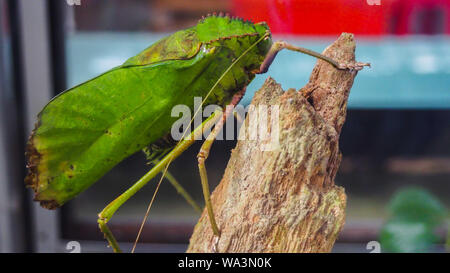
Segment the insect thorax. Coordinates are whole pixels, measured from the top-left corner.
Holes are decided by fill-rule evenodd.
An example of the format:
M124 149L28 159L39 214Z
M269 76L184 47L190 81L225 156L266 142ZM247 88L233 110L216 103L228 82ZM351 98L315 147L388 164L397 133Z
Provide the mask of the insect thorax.
M234 57L237 57L244 53L248 48L258 41L258 44L245 54L240 62L241 65L253 70L259 68L259 66L264 59L272 44L269 27L263 22L255 24L249 21L245 21L240 18L231 18L227 16L217 16L213 15L200 20L196 28L198 38L201 43L214 44L217 46L224 46L228 48L234 53ZM266 39L260 40L263 36L267 36Z

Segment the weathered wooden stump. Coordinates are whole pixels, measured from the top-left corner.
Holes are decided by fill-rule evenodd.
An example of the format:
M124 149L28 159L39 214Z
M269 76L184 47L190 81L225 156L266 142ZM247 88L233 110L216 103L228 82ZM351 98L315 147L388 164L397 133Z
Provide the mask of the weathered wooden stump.
M334 181L341 159L338 142L341 129L346 117L347 99L357 71L339 71L327 63L319 60L313 70L308 84L298 91L291 89L284 92L274 79L268 78L252 100L254 106L262 105L279 106L279 143L274 150L267 150L267 142L259 140L240 140L233 151L222 180L212 195L214 211L221 234L216 246L218 252L330 252L345 221L346 196L343 188L335 185ZM205 210L198 222L191 237L188 252L212 252L215 248L213 233ZM325 50L324 54L342 62L354 62L355 43L353 35L344 33L331 45ZM241 131L252 127L247 116L246 126L242 126ZM269 132L278 128L268 126Z

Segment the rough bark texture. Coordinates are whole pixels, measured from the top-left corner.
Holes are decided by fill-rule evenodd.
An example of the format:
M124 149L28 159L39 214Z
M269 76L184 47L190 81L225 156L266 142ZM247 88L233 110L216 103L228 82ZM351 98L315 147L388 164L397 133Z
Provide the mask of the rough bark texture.
M345 221L346 196L343 188L334 185L334 179L341 160L338 143L340 131L345 120L348 97L356 72L338 70L323 61L318 61L306 86L298 91L291 89L285 92L281 88L273 79L269 78L251 101L253 105L279 105L279 144L273 151L267 151L267 140L240 140L232 154L222 180L212 195L214 211L221 235L215 247L213 235L206 211L204 211L195 228L189 244L188 252L211 252L215 250L219 252L330 252ZM355 41L352 34L343 34L325 50L324 54L342 62L354 62ZM252 124L248 117L241 129L240 134L256 125ZM276 126L269 126L268 131L273 132Z

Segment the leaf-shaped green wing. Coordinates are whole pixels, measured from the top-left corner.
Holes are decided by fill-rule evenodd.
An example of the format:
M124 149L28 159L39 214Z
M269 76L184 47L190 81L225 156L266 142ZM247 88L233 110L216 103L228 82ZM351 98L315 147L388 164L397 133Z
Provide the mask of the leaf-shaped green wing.
M195 95L204 98L209 91L213 91L206 100L204 104L217 104L224 106L230 101L236 91L240 90L252 80L254 67L259 67L258 63L260 51L256 47L234 66L230 64L250 45L258 39L253 33L246 36L226 37L222 39L201 43L196 35L195 29L188 29L161 40L135 57L131 58L122 65L67 91L53 99L40 113L36 127L27 145L28 166L30 171L26 179L27 184L35 190L35 200L40 201L42 206L49 208L56 208L75 196L96 181L123 159L164 137L169 134L173 123L177 118L171 116L172 107L181 103L192 109ZM220 78L220 84L215 85Z
M156 58L155 50L145 50L139 55L151 56L151 60L141 57L128 60L125 64L71 89L54 98L41 112L38 117L38 122L27 144L27 152L29 172L25 182L35 190L35 199L41 201L41 205L47 208L56 208L75 196L96 181L114 166L125 158L170 133L170 127L174 120L170 115L170 111L173 106L180 103L189 104L200 91L199 77L210 64L213 57L213 51L199 51L200 46L192 37L192 32L186 31L188 45L182 43L181 34L177 34L178 46L171 46L171 54L164 51L160 57ZM180 60L173 58L178 47ZM159 44L167 43L170 39L162 39ZM189 45L193 50L188 50Z

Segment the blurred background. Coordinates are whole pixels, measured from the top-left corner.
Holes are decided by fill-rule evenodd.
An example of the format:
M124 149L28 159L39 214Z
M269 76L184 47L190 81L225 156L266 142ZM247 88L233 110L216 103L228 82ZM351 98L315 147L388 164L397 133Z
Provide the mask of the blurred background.
M372 68L359 72L350 95L348 116L342 132L340 145L344 158L335 184L345 187L348 198L346 223L333 252L369 252L368 241L382 242L382 251L421 251L444 252L450 197L450 0L134 0L0 0L0 252L67 252L66 245L68 241L80 241L82 252L110 252L97 227L97 214L111 201L130 186L148 170L143 153L139 153L121 163L92 187L58 211L47 211L32 203L32 193L24 187L25 165L24 146L37 114L49 99L67 88L87 80L125 61L162 37L177 30L195 25L201 16L214 11L223 11L255 22L267 21L275 39L285 39L294 44L321 51L343 32L355 33L357 42L357 61L372 62ZM136 251L149 252L185 252L190 235L199 216L168 183L163 183ZM248 88L242 104L249 104L253 94L268 76L272 76L286 88L300 88L306 83L316 60L301 54L282 51L267 74L259 75ZM150 183L120 209L110 223L112 230L127 251L135 237L156 183ZM196 157L201 143L197 143L171 165L170 170L199 203L203 204ZM235 141L216 141L207 164L212 189L219 183ZM439 221L428 221L427 215L438 215ZM404 247L405 240L411 244L421 242L411 247ZM405 216L410 211L423 213ZM411 205L410 200L420 200Z

